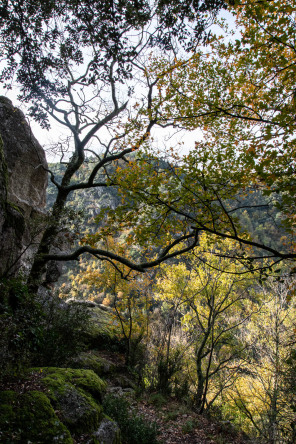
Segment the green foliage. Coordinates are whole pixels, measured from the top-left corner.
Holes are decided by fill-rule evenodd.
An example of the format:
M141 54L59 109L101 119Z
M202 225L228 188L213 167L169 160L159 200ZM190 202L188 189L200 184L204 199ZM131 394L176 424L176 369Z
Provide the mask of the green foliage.
M167 421L174 421L178 418L179 414L179 412L177 411L171 411L166 414L165 419Z
M39 303L30 295L26 286L20 280L11 280L0 282L0 327L1 331L0 342L0 349L1 359L0 364L1 374L4 375L9 372L18 370L23 366L30 363L38 350L42 351L44 324L44 313Z
M6 63L0 72L0 78L8 89L13 80L17 80L21 86L20 98L26 102L31 100L32 104L31 114L46 127L46 112L40 104L41 98L53 101L58 93L63 97L67 83L63 81L68 73L66 66L85 67L89 63L91 68L80 79L81 84L97 83L101 73L107 71L109 59L113 59L116 64L116 76L122 82L131 77L131 67L129 60L143 53L138 47L138 40L134 41L130 37L130 32L147 37L142 45L151 48L155 46L170 50L177 40L188 50L195 46L197 41L206 39L207 34L206 30L211 17L226 5L222 0L208 0L202 3L185 1L179 3L160 0L150 2L141 0L136 3L127 1L112 4L108 2L93 4L90 11L88 1L70 2L62 0L58 2L33 0L25 2L20 11L7 1L0 10L1 52ZM162 25L154 29L152 35L150 29L154 20ZM89 60L89 54L92 47L95 55ZM58 24L54 20L58 17ZM97 60L97 54L101 54Z
M113 395L109 395L104 398L103 404L104 412L119 424L124 444L157 444L157 431L156 424L147 423L142 417L129 410L129 403L125 398L119 397Z
M161 359L158 365L159 382L158 390L168 390L172 384L172 378L176 374L175 392L178 396L187 395L190 390L193 394L196 412L202 413L205 408L209 409L223 389L225 382L218 381L221 372L228 382L237 377L235 373L240 361L246 354L246 345L242 338L241 329L243 324L247 324L253 312L257 307L252 305L250 298L255 281L253 275L246 269L231 259L227 259L227 253L235 254L235 248L232 242L212 244L208 236L200 236L199 246L183 258L184 260L172 265L161 264L159 277L155 286L157 292L155 296L161 304L162 310L175 314L166 322L171 326L178 320L183 332L187 332L187 344L176 344L169 351L172 329L168 335L166 350L166 359ZM184 366L186 362L187 376L182 375L178 384L178 372L182 373ZM191 380L191 388L187 383Z
M56 365L65 364L71 357L75 355L84 348L84 334L90 320L90 315L86 307L79 305L64 304L56 295L51 295L48 300L41 305L44 312L44 321L42 324L42 337L41 346L38 352L36 364L40 365Z
M103 401L103 404L104 412L113 419L120 425L128 422L129 414L129 402L125 398L112 395L106 395Z
M291 297L295 284L292 280L284 280L280 282L269 279L261 290L263 298L262 306L251 320L245 333L247 341L253 344L247 361L239 372L233 386L226 391L220 403L224 417L230 419L246 432L272 444L295 442L294 422L295 414L293 406L295 405L295 369L293 365L295 326L295 299Z
M121 270L113 267L112 263L106 261L99 264L95 261L91 263L80 262L80 272L70 276L72 278L70 294L75 297L77 294L81 295L81 288L85 290L83 295L91 299L97 299L96 295L99 293L109 295L101 302L109 306L108 317L109 330L113 329L124 348L126 364L132 367L142 361L144 344L143 340L148 329L148 313L150 306L150 301L151 297L148 290L150 283L147 279L134 273L126 266L122 266ZM112 248L117 254L128 257L132 255L125 242L107 237L100 245L108 248ZM122 279L122 276L128 276L129 279ZM91 236L86 236L90 240Z
M47 295L47 300L43 301L35 295L30 294L27 287L19 280L8 280L0 282L0 325L1 329L0 346L1 358L0 367L2 375L19 370L24 366L33 365L52 365L63 364L83 347L82 335L88 322L89 316L85 308L67 305L55 296Z
M184 402L188 397L189 393L189 383L188 378L184 377L181 380L176 377L174 380L174 394L176 398L177 399Z
M149 402L153 404L154 406L158 408L162 408L167 402L167 400L165 396L163 394L159 393L152 393L149 398Z
M171 351L167 358L161 357L158 363L157 368L158 377L157 386L157 390L166 395L170 395L172 391L172 387L173 377L181 370L183 363L181 359L180 360L181 350L177 348Z

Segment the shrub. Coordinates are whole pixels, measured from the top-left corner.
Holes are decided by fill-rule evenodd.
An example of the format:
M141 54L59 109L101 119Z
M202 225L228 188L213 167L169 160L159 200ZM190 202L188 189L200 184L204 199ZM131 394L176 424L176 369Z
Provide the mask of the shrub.
M172 379L174 375L182 369L181 349L177 349L171 350L170 356L166 358L162 357L158 363L157 371L158 373L158 381L156 389L163 394L170 395L172 391Z
M192 433L196 427L196 423L193 420L189 419L183 424L182 428L182 432L185 434Z
M189 383L187 379L179 380L177 379L179 378L175 378L174 381L174 394L176 398L180 401L183 401L187 399L189 395Z
M0 366L0 373L4 376L8 373L17 371L25 365L29 364L33 356L41 346L43 331L42 324L44 320L44 314L40 306L29 293L27 287L18 280L0 281L0 328L1 332L0 341L0 353L1 357Z
M50 295L50 297L42 307L44 314L44 318L42 323L43 333L42 331L41 349L38 350L37 361L35 364L47 366L52 365L63 365L67 363L68 359L83 350L84 346L84 334L86 326L89 321L90 317L87 307L76 304L65 304L57 295Z
M155 423L147 423L141 416L129 411L129 403L125 398L112 395L109 395L104 398L103 404L104 412L114 420L116 421L121 431L123 442L126 444L157 444L157 429Z
M81 339L88 317L88 313L84 307L76 307L68 306L57 297L48 293L46 301L42 301L37 296L30 293L27 287L19 279L0 281L0 353L1 357L0 366L0 373L4 376L9 373L19 371L22 367L32 365L57 365L66 363L67 359L80 351L83 345Z
M179 411L175 410L176 411L171 411L167 413L165 417L165 421L175 421L179 416Z
M152 393L149 398L149 402L153 404L154 406L158 408L162 408L167 402L167 399L160 393Z

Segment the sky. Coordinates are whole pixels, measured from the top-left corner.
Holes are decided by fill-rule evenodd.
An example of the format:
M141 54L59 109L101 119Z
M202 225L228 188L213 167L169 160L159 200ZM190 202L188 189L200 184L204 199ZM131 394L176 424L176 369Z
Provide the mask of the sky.
M54 155L53 155L49 148L54 144L56 144L59 139L65 137L65 128L60 124L54 121L51 121L51 126L50 130L42 129L39 124L32 119L28 117L27 112L26 104L20 103L17 97L19 92L19 88L17 84L14 84L12 90L5 90L0 83L0 95L7 96L13 103L13 105L21 109L27 117L27 120L32 129L34 135L47 153L47 158L49 162L57 161L59 159ZM184 131L177 132L172 133L171 130L163 131L155 130L152 134L155 145L159 144L161 148L167 145L174 147L181 143L180 148L179 148L183 155L190 151L190 149L194 147L194 141L201 138L201 133L197 130L192 132ZM230 27L234 28L234 18L229 12L225 11L219 16L225 19ZM211 27L212 33L221 33L221 29L216 25Z

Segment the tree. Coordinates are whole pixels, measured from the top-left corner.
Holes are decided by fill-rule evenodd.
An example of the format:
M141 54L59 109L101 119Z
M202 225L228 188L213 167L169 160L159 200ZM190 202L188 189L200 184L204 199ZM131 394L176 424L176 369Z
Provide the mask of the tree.
M238 372L243 366L247 348L241 330L250 319L254 310L250 299L251 287L254 283L254 278L248 274L243 278L237 275L240 269L232 260L219 258L211 253L207 237L203 236L200 242L200 246L188 253L181 263L173 265L162 264L161 269L162 273L157 282L157 298L168 305L174 310L178 311L182 327L187 333L189 345L187 355L190 380L195 389L194 394L194 407L198 413L202 413L205 408L209 409L225 389L233 384ZM232 247L228 241L228 248Z
M295 284L290 278L279 282L269 279L258 295L263 301L261 308L248 326L247 338L252 344L252 352L249 357L249 361L245 366L245 372L239 375L234 386L226 394L224 400L225 405L229 404L233 406L232 414L236 410L240 412L243 418L241 426L248 432L258 436L266 442L273 444L293 442L295 430L294 395L287 386L287 380L291 377L289 359L294 349L295 315L295 300L291 297ZM294 378L296 373L292 373Z
M69 254L51 254L50 250L60 229L60 223L65 215L65 208L68 197L73 191L101 187L118 186L115 174L110 177L110 168L113 172L121 169L121 162L128 164L131 154L145 145L149 139L152 128L158 126L158 106L154 94L159 78L146 68L148 55L155 49L164 48L171 56L173 62L179 41L187 51L206 39L206 28L223 4L221 0L169 2L165 1L152 2L123 0L107 2L70 1L62 0L56 2L32 0L28 1L6 0L0 8L1 50L6 64L1 72L0 79L7 88L11 88L13 79L17 81L21 88L19 98L30 105L30 113L42 126L49 128L51 117L65 128L65 139L61 141L61 159L66 165L62 180L57 182L53 171L48 172L58 191L51 215L32 265L29 281L32 288L40 282L46 263L50 260L72 260L87 252L100 259L105 258L112 262L118 262L138 271L142 271L184 251L197 243L196 231L188 228L185 232L175 231L168 242L164 242L162 249L155 260L149 259L134 263L107 250L84 245ZM86 181L76 183L73 179L85 163L91 164L91 171ZM171 254L172 248L187 239L191 241L189 245Z
M214 239L233 239L240 245L246 246L246 250L237 258L251 265L260 257L269 258L269 267L286 260L292 269L295 259L295 125L294 86L295 54L295 25L294 20L295 2L266 1L248 1L231 8L236 19L240 35L236 40L230 36L213 36L210 49L197 51L189 57L178 58L174 66L169 65L165 57L154 60L153 71L158 73L159 106L158 113L161 121L189 131L198 129L202 132L190 153L181 158L174 154L166 167L158 163L157 174L158 178L149 189L143 180L137 183L139 206L148 200L151 208L157 208L159 220L163 221L166 231L169 224L189 223L198 232L207 232ZM271 245L262 240L255 241L241 226L240 215L245 210L251 217L254 210L258 210L273 223L280 239L284 228L286 232L286 239L281 246ZM258 201L249 205L248 195L257 192ZM171 73L167 76L163 75L164 65ZM152 178L155 163L147 174ZM275 209L280 215L274 224Z
M139 347L141 343L148 334L149 324L149 311L151 303L151 292L149 291L151 283L147 275L141 275L130 270L130 267L123 267L120 271L113 266L109 261L105 260L98 264L97 261L83 263L81 260L80 264L79 271L76 275L70 275L71 282L70 295L81 297L82 289L85 291L82 297L98 300L98 294L106 295L102 303L113 309L109 314L112 319L117 331L119 330L125 346L125 357L126 365L135 365L138 357ZM104 240L106 251L111 250L120 256L125 256L126 245L121 241L106 237ZM122 279L122 273L129 276L129 280ZM60 296L65 297L67 294L63 288Z

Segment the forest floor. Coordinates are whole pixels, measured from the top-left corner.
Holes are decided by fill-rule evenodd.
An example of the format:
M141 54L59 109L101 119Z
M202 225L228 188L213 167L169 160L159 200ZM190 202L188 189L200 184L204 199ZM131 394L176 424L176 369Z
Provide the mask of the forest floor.
M137 411L149 422L156 421L159 432L158 438L161 443L166 444L244 444L249 442L243 433L237 432L229 422L218 422L213 419L202 415L198 415L179 404L173 401L169 401L165 406L160 409L155 408L151 403L145 402L141 402L137 404ZM181 413L187 411L186 413Z
M160 444L250 444L250 441L244 433L237 431L229 421L218 421L217 419L203 415L198 415L183 403L177 401L173 398L163 398L159 393L149 394L144 394L141 398L136 398L130 394L134 391L127 389L122 392L126 392L131 404L131 408L135 414L142 416L149 424L156 423L158 431L158 439ZM42 373L39 371L33 371L25 379L16 377L5 379L0 386L0 390L12 390L20 394L33 390L42 391ZM111 362L113 362L120 371L122 377L128 379L128 373L125 372L124 367L123 356L117 353L103 352L100 354ZM109 386L108 391L114 391L111 389L122 389L117 384L113 382L112 379L107 378ZM83 435L79 440L75 440L76 443L85 443Z
M249 444L252 442L243 431L239 431L228 421L220 421L212 417L195 413L187 406L174 398L164 398L157 393L152 394L145 394L139 398L130 397L131 409L138 415L142 416L147 422L151 424L155 422L157 426L158 432L157 436L160 444ZM102 356L123 369L123 355L113 353L103 352ZM112 387L116 389L116 383L114 384L111 377L108 381L110 391L113 392ZM158 401L161 401L160 406Z

